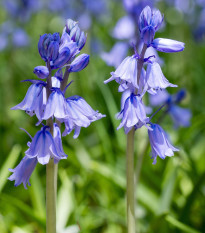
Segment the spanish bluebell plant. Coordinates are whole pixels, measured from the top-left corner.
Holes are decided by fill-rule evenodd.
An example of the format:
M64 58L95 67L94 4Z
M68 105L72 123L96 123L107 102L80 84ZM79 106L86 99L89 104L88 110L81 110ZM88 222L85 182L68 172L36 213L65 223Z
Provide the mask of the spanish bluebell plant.
M105 81L105 83L115 80L119 85L118 91L122 92L121 107L121 111L117 114L117 118L122 120L118 128L119 130L122 126L127 136L127 217L128 233L135 233L135 211L134 202L135 204L134 195L134 135L135 131L144 126L147 128L152 152L153 163L155 164L158 155L162 159L172 156L177 149L171 144L165 132L160 125L152 123L152 117L164 106L162 106L151 116L147 118L145 107L143 103L143 97L147 91L150 95L156 95L158 90L164 89L168 87L177 87L176 85L172 84L166 79L153 53L149 57L145 57L146 50L151 47L158 51L168 53L179 52L184 50L184 43L174 40L162 38L155 38L155 34L160 27L163 21L163 16L159 10L153 10L147 5L139 15L138 26L141 42L143 45L139 54L136 47L134 54L124 59L115 72L111 72L111 78Z
M32 116L36 115L38 121L36 125L42 124L42 127L33 137L27 132L31 140L27 143L28 148L25 152L25 156L16 168L9 170L14 173L8 179L15 182L15 187L23 183L25 190L29 184L29 179L38 162L39 163L46 166L46 181L47 223L47 233L56 233L56 213L55 208L56 177L57 165L60 160L68 158L62 147L61 130L61 123L65 123L65 129L63 136L70 134L74 130L74 138L78 137L80 133L81 127L88 127L93 122L106 116L97 111L93 110L89 104L81 97L76 95L66 98L65 94L72 82L68 83L69 74L73 72L78 72L84 69L89 64L89 55L85 54L78 55L86 42L86 36L84 32L80 30L78 23L68 18L61 37L59 33L49 34L45 34L40 37L38 44L39 53L42 59L45 63L45 67L41 65L34 68L34 74L40 79L34 80L23 80L31 83L26 95L22 102L11 109L14 110L19 109L25 111L28 115ZM55 69L55 74L52 73ZM42 122L46 120L45 124Z

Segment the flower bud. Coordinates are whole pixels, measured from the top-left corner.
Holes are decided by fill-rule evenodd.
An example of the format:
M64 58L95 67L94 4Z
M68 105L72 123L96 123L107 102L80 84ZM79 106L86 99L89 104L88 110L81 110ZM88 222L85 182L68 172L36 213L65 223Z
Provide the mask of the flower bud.
M58 55L59 46L60 42L60 38L59 33L54 33L53 35L51 34L45 34L39 38L38 47L39 53L42 59L47 62L48 60L52 61L56 59Z
M47 67L45 66L37 66L36 68L35 66L33 73L37 75L38 78L42 79L46 79L48 77L49 73L49 71Z
M73 28L74 28L77 23L78 22L76 22L71 19L67 19L66 23L65 27L66 25L66 31L69 35L71 31Z
M82 70L88 65L89 61L89 55L85 54L83 54L79 56L71 63L70 70L70 72L78 72Z
M70 57L70 49L66 47L59 53L59 54L57 59L54 61L50 63L51 69L57 69L63 66L69 61Z
M154 28L152 26L148 26L144 28L141 33L141 38L145 44L150 45L152 42L154 38L155 32Z
M153 41L151 45L152 47L161 52L170 53L183 51L184 49L184 45L186 45L182 42L180 42L175 40L160 38L158 38L154 40Z

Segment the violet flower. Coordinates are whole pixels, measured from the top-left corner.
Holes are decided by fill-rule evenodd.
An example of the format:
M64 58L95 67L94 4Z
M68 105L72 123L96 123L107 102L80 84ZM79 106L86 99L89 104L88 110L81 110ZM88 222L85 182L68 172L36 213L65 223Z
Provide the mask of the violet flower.
M175 151L179 151L180 150L171 145L164 130L157 124L151 124L151 126L152 130L148 130L148 133L152 151L152 154L153 164L156 164L157 156L158 156L163 159L165 159L166 156L170 157L173 156Z
M27 80L32 82L35 83L31 85L28 90L25 97L22 102L15 106L10 109L15 110L19 109L22 110L23 110L28 114L33 117L34 113L41 122L43 114L43 113L45 105L44 106L46 99L45 101L46 95L45 97L46 92L45 87L46 83L42 81L31 80Z
M81 126L82 127L87 127L93 122L100 119L105 116L98 112L99 111L94 111L88 103L81 97L76 95L77 96L73 96L66 99L67 106L66 108L68 112L68 116L61 120L60 118L60 121L65 123L65 131L63 132L63 136L65 136L71 132L73 130L75 130L74 137L76 139L79 135Z
M64 95L62 91L58 88L53 87L52 90L51 94L49 96L47 103L45 107L44 116L43 114L43 119L45 120L49 119L49 118L54 116L54 117L59 119L66 118L68 115L68 113L66 109L66 103Z
M38 131L32 140L29 148L25 153L28 158L37 158L38 162L44 165L49 163L50 158L54 158L54 162L57 163L60 159L64 159L68 156L63 152L62 147L61 140L58 129L57 129L55 125L54 130L54 139L52 136L50 132L49 133L49 128L48 126L44 126L40 131Z
M13 169L9 169L10 172L14 172L13 173L8 179L11 181L15 180L15 184L13 185L17 186L23 183L25 189L27 189L27 183L29 186L31 185L29 181L30 177L38 162L36 157L32 158L30 158L27 156L25 156L17 166Z
M121 122L117 129L119 130L120 128L124 127L125 131L125 133L128 133L132 128L135 125L140 121L143 122L145 122L146 118L146 113L140 96L134 95L133 93L125 100L124 105L124 106L120 113L117 114L117 119L121 119Z

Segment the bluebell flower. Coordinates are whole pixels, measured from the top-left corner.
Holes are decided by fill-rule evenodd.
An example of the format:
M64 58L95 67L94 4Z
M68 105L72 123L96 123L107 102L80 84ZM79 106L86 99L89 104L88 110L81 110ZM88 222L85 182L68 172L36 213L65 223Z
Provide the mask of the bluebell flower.
M103 52L100 54L101 58L105 61L108 66L115 66L113 67L117 68L123 60L127 53L129 45L125 42L117 42L112 48L110 51L111 52Z
M41 79L46 79L48 77L49 73L49 71L47 67L45 66L37 66L36 68L35 66L33 73L36 74L37 77Z
M36 157L32 158L30 158L27 156L25 156L17 166L13 169L9 169L10 172L14 172L13 173L8 179L11 181L15 180L15 186L17 186L23 183L25 189L27 189L27 183L29 186L31 185L29 181L31 175L36 166L37 162L38 162Z
M143 103L142 104L141 96L136 95L132 93L129 97L125 100L123 108L120 113L117 114L117 119L121 119L121 122L117 129L124 127L126 133L128 133L132 128L135 125L140 121L145 123L146 117L147 119L146 114Z
M161 25L163 21L163 18L159 10L154 11L153 12L149 6L146 6L141 13L139 17L138 23L140 32L141 38L145 44L150 45L154 38L155 33L159 28Z
M25 153L28 158L37 158L38 162L44 165L49 163L50 158L53 158L55 163L57 163L60 159L64 159L67 157L66 156L62 149L61 139L59 134L59 130L57 129L55 124L54 129L54 139L52 136L50 132L49 131L49 127L47 126L42 127L42 129L36 133L36 134L32 140L29 148Z
M167 102L167 101L170 97L170 94L165 90L167 89L162 89L164 90L158 90L156 95L149 95L149 100L151 105L154 106L158 106L162 105Z
M115 72L113 72L111 73L112 77L105 81L104 82L105 84L113 80L117 81L115 82L121 83L121 81L127 82L131 84L136 88L139 88L137 81L137 59L134 54L132 57L129 56L125 58L122 62L118 67ZM145 75L144 74L144 69L141 73L141 76Z
M164 89L168 87L177 87L177 85L172 84L167 80L163 74L159 64L156 62L155 62L148 63L146 73L146 80L147 88L149 89L151 88L155 90L162 89Z
M51 94L50 94L47 102L45 108L44 112L43 119L46 120L52 117L54 117L60 119L65 118L68 116L68 112L66 108L66 101L63 93L60 89L60 88L53 87L51 90L52 90Z
M182 42L181 42L174 40L162 38L157 38L156 40L155 38L151 44L152 47L161 52L170 53L183 51L184 49L184 45L186 45Z
M23 110L28 114L33 117L34 113L41 122L43 114L46 98L46 88L45 90L46 83L42 81L38 81L34 80L31 82L35 83L31 85L28 90L25 97L22 102L15 106L10 109L14 110L18 110L17 109ZM29 81L31 81L30 79Z
M69 71L72 72L78 72L84 69L89 63L89 55L85 54L82 54L80 55L76 58L75 59L70 65Z
M73 96L66 99L67 106L66 108L68 112L68 116L64 119L60 119L60 121L65 123L65 130L63 134L63 136L67 135L68 134L73 130L75 130L74 138L77 138L79 135L81 126L82 127L87 127L93 122L100 119L105 116L98 112L99 111L94 111L88 103L81 97L76 95L77 96Z
M151 124L151 126L152 130L148 130L148 133L152 151L152 154L153 164L156 164L157 156L158 156L163 159L165 159L166 156L170 157L173 156L175 151L179 151L180 150L171 145L164 130L157 124Z

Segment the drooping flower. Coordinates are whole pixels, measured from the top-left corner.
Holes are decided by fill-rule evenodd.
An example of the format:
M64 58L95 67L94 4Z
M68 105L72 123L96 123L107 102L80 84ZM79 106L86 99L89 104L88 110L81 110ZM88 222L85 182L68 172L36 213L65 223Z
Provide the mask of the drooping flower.
M103 117L105 117L105 115L103 115L97 111L94 111L88 103L81 97L76 95L68 98L66 100L67 107L66 108L68 112L68 116L64 119L60 121L65 123L65 131L63 132L63 136L67 135L68 134L73 130L75 130L74 138L77 138L79 135L81 126L82 127L88 127L91 123L102 118Z
M174 155L174 151L178 151L180 150L171 145L164 130L163 131L162 127L157 124L151 124L150 126L152 130L148 130L148 133L152 151L152 157L150 158L154 159L152 164L156 164L157 156L158 156L163 159L165 159L166 156L170 157Z
M14 172L13 173L8 179L11 181L15 180L15 184L13 185L17 186L23 183L25 189L27 189L27 183L29 186L31 185L29 181L31 175L36 166L37 162L38 162L36 157L32 158L30 158L27 156L25 156L17 166L13 169L9 169L10 172Z
M46 83L42 81L32 80L25 80L28 81L33 82L33 83L29 88L27 92L25 97L22 102L15 106L10 109L15 110L19 109L22 110L23 110L32 117L35 113L40 122L42 119L43 113L45 105L46 99L46 88L45 90Z
M172 84L167 80L163 74L159 64L156 62L155 62L148 63L146 73L146 80L147 88L149 89L151 88L155 90L162 89L164 89L168 87L177 87L177 85Z
M60 159L64 159L68 156L64 153L62 149L62 145L60 141L61 137L60 139L59 131L56 125L54 127L54 139L49 131L49 127L47 126L42 127L42 129L36 133L36 134L32 140L29 148L25 153L28 158L37 158L38 162L43 165L47 164L48 163L50 158L53 158L55 163L57 163Z
M52 90L51 94L49 96L47 103L45 107L44 116L43 114L43 119L45 120L49 119L49 118L54 116L56 118L60 119L65 118L68 116L68 112L66 109L66 103L65 98L63 93L60 89L60 88L53 87L51 90Z
M121 119L121 122L117 129L124 127L125 131L125 133L128 133L132 128L135 124L136 125L139 121L144 122L147 120L146 114L141 98L141 96L137 95L136 95L132 93L124 102L124 106L120 113L117 114L117 119Z
M137 59L134 54L132 57L126 57L118 67L115 72L111 72L111 77L105 81L104 82L105 84L113 80L121 84L124 82L126 82L132 84L135 88L139 88L137 81ZM142 77L144 74L144 69L142 69L141 74Z

